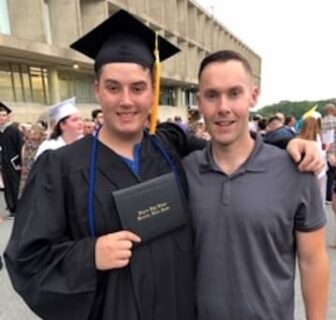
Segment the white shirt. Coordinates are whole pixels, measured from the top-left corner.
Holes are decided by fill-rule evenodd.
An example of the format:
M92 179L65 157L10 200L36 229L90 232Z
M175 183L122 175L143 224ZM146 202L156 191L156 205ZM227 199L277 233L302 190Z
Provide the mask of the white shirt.
M60 136L56 139L52 139L43 141L38 148L38 149L35 155L35 160L44 152L47 150L54 150L66 145L65 141L63 140L62 136Z

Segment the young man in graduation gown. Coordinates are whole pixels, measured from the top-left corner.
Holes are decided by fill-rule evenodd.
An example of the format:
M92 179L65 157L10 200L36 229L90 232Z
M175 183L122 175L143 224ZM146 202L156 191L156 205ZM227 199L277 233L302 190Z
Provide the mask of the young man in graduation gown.
M0 101L0 136L1 158L1 164L2 176L5 190L4 191L5 200L10 217L13 217L16 211L19 189L21 169L21 157L22 147L24 142L23 135L19 129L10 124L10 115L12 111L7 105Z
M132 186L173 171L182 191L186 192L185 178L178 158L188 152L187 140L182 131L175 125L163 125L157 128L157 135L149 135L144 129L153 101L153 74L155 33L126 12L120 11L74 44L74 48L95 59L96 83L96 95L104 113L104 124L95 136L88 136L68 146L42 154L33 167L21 199L16 223L6 253L6 260L13 285L33 311L44 319L67 320L99 319L128 320L148 319L157 320L193 320L195 315L194 294L194 265L189 211L184 212L186 222L181 226L147 242L131 231L123 230L112 192ZM158 44L162 61L178 52L177 48L160 37ZM197 141L196 147L202 147L205 143Z
M154 136L144 130L154 98L153 75L155 33L124 11L120 11L71 46L94 59L97 78L95 87L96 95L104 113L104 124L95 136L88 136L70 145L57 150L47 152L40 157L32 170L19 205L18 214L5 255L8 270L14 287L34 312L44 319L81 320L87 319L140 320L190 320L195 319L194 286L194 266L190 216L188 209L184 210L185 224L146 242L133 232L123 229L113 193L151 180L173 171L182 194L187 194L185 176L179 159L193 149L202 148L205 142L188 139L180 128L172 124L159 125ZM158 45L161 60L166 59L179 50L159 36ZM293 155L299 158L300 149L309 145L298 143L293 151ZM311 157L314 151L310 149L305 152ZM137 210L139 203L130 203Z

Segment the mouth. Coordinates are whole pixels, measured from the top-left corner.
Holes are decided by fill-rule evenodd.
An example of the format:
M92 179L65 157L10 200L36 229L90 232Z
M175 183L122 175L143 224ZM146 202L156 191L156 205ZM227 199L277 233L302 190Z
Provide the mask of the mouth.
M227 119L223 120L216 120L215 123L217 126L224 127L228 127L235 123L235 121L234 120L230 120Z
M133 118L133 117L137 115L137 112L133 111L121 111L123 112L118 112L116 113L118 117L119 117L123 120L129 120Z

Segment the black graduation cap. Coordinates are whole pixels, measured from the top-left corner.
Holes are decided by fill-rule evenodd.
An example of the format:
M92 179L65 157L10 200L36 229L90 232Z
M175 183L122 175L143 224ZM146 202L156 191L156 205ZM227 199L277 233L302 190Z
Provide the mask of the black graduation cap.
M0 101L0 110L6 111L9 115L12 111L7 105Z
M104 64L112 62L134 62L152 68L155 60L154 56L156 33L136 18L124 10L120 10L71 45L70 47L95 60L95 72ZM162 37L158 35L158 48L161 62L180 51L177 47L166 40Z

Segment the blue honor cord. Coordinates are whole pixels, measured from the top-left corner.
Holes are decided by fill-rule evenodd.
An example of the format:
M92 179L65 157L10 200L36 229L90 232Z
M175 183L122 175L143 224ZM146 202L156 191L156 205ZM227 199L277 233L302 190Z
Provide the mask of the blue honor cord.
M88 215L89 229L91 237L96 237L96 224L95 217L94 192L96 176L96 171L97 157L98 151L97 153L98 143L98 135L101 127L100 127L94 132L93 139L93 143L91 151L91 155L89 181L89 185L88 206Z

